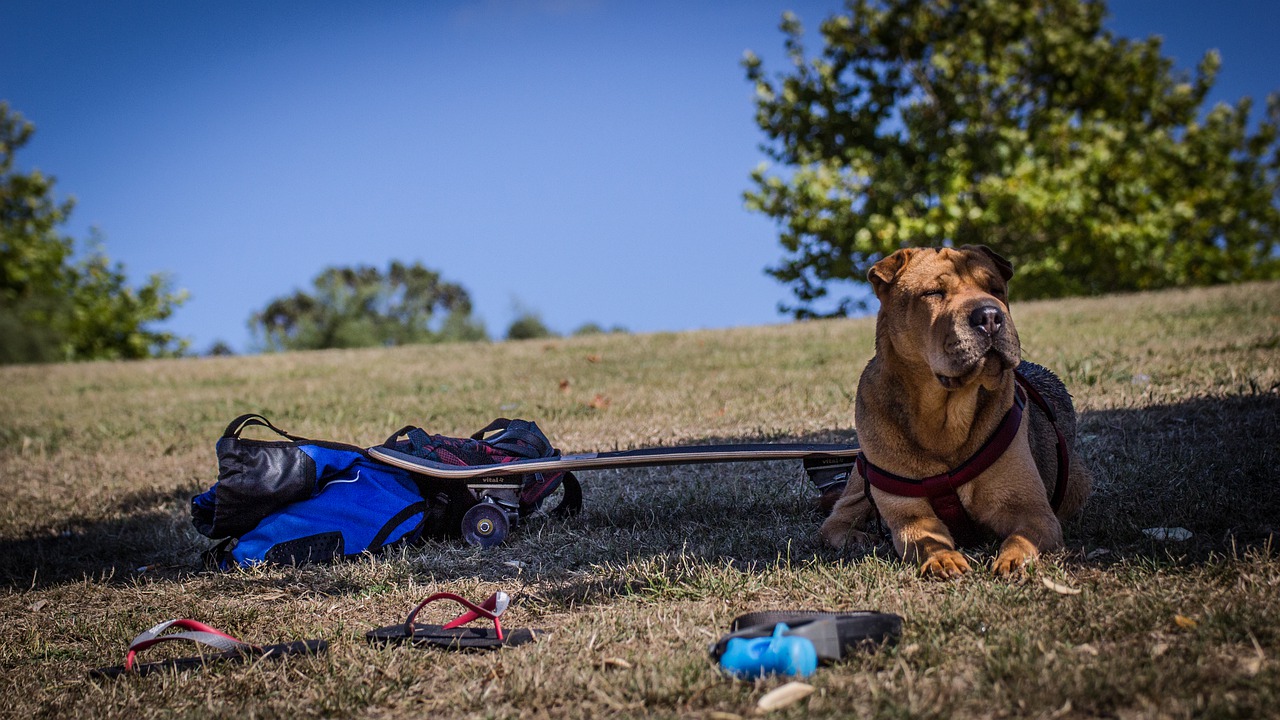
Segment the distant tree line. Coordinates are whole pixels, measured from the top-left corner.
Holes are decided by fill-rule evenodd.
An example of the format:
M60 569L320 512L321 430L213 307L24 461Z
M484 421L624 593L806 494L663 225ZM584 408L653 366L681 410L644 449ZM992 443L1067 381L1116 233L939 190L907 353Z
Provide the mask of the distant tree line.
M486 339L484 326L473 317L470 296L461 285L443 280L439 274L418 263L407 265L394 260L385 272L369 266L326 268L314 279L312 292L300 291L274 300L251 318L250 325L257 340L266 350L298 350L384 346Z
M447 342L481 341L489 339L483 323L473 316L469 293L459 284L443 280L440 274L417 263L407 265L393 260L385 272L371 266L327 267L312 282L312 288L270 301L266 307L252 316L249 326L260 349L270 351L368 347ZM557 337L536 311L520 307L505 334L507 341ZM607 332L595 323L586 323L573 332L576 336ZM614 325L608 332L626 332L623 328Z

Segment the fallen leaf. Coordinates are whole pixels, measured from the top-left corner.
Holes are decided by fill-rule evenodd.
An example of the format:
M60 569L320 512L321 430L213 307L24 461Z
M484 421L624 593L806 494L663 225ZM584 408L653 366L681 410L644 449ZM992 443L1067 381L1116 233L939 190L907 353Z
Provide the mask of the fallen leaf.
M596 394L588 404L588 407L598 410L602 410L608 408L610 404L610 400L606 397L600 394Z
M1240 659L1241 670L1250 677L1256 676L1261 671L1263 663L1263 657L1252 656Z
M1169 644L1161 642L1151 646L1150 653L1152 658L1158 658L1169 650Z
M586 356L586 360L590 363L595 364L602 362L602 356L598 354L590 354Z
M610 657L602 659L602 665L607 668L612 667L622 669L632 669L633 665L624 659L616 657Z
M1174 616L1174 621L1177 626L1184 629L1188 629L1195 628L1199 622L1192 618L1179 614Z
M49 602L47 599L42 599L37 601L29 606L29 610L33 612L37 612L44 608Z
M1241 659L1241 666L1245 673L1251 677L1257 675L1261 670L1265 660L1265 654L1260 644L1251 632L1249 633L1255 652L1254 656Z
M767 693L758 700L757 707L763 712L769 712L790 706L810 695L815 689L812 685L793 681L785 684Z
M1046 577L1042 577L1040 582L1047 588L1057 593L1065 595L1079 595L1083 590L1058 583Z
M1194 535L1188 530L1181 527L1175 527L1171 528L1148 528L1141 531L1146 535L1154 540L1163 541L1176 541L1181 542L1189 539Z
M566 379L559 380L558 386L561 393L568 393L570 389L570 380Z

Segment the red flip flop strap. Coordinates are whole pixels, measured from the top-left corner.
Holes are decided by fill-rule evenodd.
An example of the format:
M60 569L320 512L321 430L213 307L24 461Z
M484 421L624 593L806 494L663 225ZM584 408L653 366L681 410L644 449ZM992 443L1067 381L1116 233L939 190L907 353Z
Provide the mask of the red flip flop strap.
M503 635L499 617L506 610L509 599L503 591L497 591L478 606L459 595L447 592L441 592L431 595L410 612L405 623L405 636L414 635L414 621L417 615L427 604L439 600L452 600L464 606L468 611L443 625L443 629L452 629L468 623L480 617L487 618L493 622L497 639L502 641Z
M178 640L201 643L225 651L258 651L257 646L243 642L212 627L197 621L188 619L173 619L158 624L140 634L131 641L124 665L126 671L132 670L137 653L148 648L161 643ZM181 628L189 631L160 635L166 630L172 627Z

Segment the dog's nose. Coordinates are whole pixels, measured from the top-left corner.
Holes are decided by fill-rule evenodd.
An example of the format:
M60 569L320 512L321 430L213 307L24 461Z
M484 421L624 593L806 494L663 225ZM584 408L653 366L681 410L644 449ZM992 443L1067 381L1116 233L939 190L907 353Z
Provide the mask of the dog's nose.
M984 334L990 336L998 332L1002 327L1004 320L1003 314L999 308L991 305L984 305L974 309L969 317L969 322L972 327Z

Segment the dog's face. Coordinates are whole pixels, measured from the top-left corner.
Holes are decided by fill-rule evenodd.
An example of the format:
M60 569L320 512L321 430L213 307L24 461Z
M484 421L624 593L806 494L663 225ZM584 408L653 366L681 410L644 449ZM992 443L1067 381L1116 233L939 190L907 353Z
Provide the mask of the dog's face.
M890 343L897 354L915 368L926 368L946 390L959 390L977 381L994 390L1002 374L1020 363L1020 343L1007 307L1006 288L1013 271L1011 264L983 245L957 248L899 250L874 265L867 275L881 304L877 325L877 340Z

